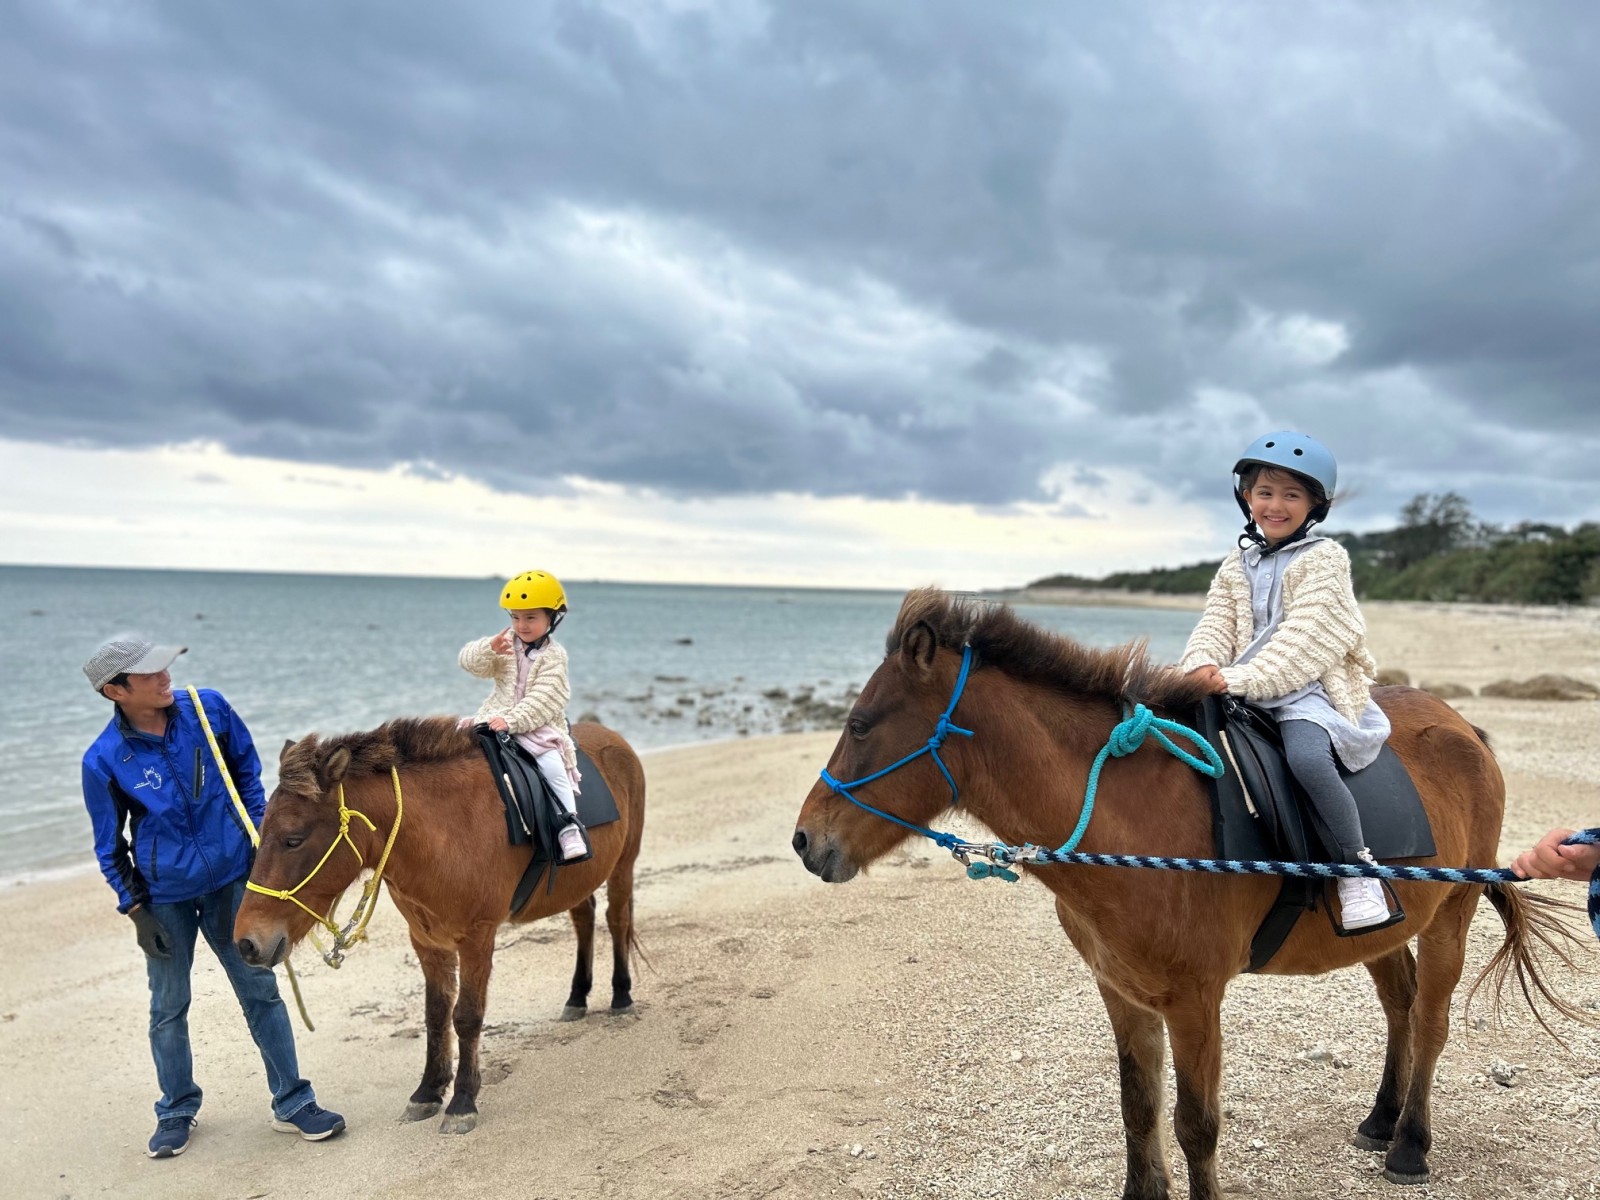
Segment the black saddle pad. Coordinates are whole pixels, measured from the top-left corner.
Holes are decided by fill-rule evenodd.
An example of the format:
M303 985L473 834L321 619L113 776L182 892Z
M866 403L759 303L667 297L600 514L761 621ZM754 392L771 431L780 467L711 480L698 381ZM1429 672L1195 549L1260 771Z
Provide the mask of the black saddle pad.
M1218 858L1242 860L1338 861L1334 841L1285 762L1278 723L1269 711L1227 695L1208 697L1201 707L1201 729L1224 761L1225 775L1211 782L1215 852ZM1373 764L1355 773L1338 768L1356 801L1368 849L1380 860L1431 857L1436 851L1428 818L1412 780L1392 748L1385 743ZM1269 962L1302 914L1314 907L1323 887L1319 881L1285 876L1277 898L1253 938L1248 971L1258 971Z
M1237 859L1284 859L1294 861L1339 861L1333 841L1283 757L1281 735L1271 712L1229 696L1209 697L1202 707L1202 729L1228 768L1223 778L1212 782L1217 857ZM1385 744L1373 764L1353 773L1340 766L1340 773L1355 798L1368 848L1378 860L1431 857L1436 851L1429 822L1414 784L1391 746Z
M505 806L509 842L513 845L532 845L532 859L514 893L511 912L521 909L554 856L552 851L558 831L565 822L565 813L531 756L509 735L479 726L476 731ZM579 819L588 830L620 820L615 798L592 758L578 747L577 762L582 784L575 800ZM557 867L551 867L547 887L553 888Z

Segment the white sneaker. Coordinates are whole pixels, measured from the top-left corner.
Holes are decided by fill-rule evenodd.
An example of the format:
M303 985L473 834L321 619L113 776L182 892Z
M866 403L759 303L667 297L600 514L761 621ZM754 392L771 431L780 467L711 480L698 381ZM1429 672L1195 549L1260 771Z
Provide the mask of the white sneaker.
M569 823L563 827L558 835L558 846L560 850L562 861L568 861L583 858L587 851L582 832L577 825Z
M1341 913L1341 924L1345 930L1359 929L1383 923L1390 915L1384 890L1379 880L1363 877L1359 878L1339 878L1338 891Z

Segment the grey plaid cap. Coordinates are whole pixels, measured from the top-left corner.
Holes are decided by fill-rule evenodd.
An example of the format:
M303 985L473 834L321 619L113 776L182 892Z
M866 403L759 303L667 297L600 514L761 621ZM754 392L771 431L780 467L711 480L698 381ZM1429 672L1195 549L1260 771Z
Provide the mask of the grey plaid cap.
M187 647L158 646L145 639L136 637L124 637L111 640L101 645L84 665L83 670L93 688L98 691L119 674L153 674L167 669L178 656L186 652Z

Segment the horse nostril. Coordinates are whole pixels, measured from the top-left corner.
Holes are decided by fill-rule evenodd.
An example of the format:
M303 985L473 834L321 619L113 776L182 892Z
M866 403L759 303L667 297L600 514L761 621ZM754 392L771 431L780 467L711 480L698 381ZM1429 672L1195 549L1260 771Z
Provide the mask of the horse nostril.
M809 840L806 833L802 830L797 830L792 840L792 844L797 854L803 857L806 853L808 848Z
M257 962L256 951L253 941L247 938L237 940L237 948L240 954L247 962L253 963Z

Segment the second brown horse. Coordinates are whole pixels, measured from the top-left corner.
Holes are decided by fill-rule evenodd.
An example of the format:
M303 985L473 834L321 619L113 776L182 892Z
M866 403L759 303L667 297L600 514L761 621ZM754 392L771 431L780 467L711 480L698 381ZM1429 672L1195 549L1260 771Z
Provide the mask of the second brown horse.
M272 890L288 890L310 878L295 894L308 908L324 914L364 868L377 865L397 817L390 768L400 774L404 815L382 878L407 925L425 978L426 1058L422 1078L403 1115L412 1121L437 1114L452 1076L451 1031L459 1045L453 1091L440 1132L466 1133L476 1126L479 1083L479 1046L497 929L508 919L519 923L569 911L578 936L577 960L563 1020L584 1016L591 986L597 888L605 885L613 959L611 1011L621 1013L632 1006L630 956L637 948L632 913L633 873L643 831L646 781L638 757L622 736L598 724L574 725L574 738L595 762L617 802L620 820L591 829L592 859L560 868L549 891L541 881L522 910L508 916L512 895L532 855L529 847L508 845L503 805L475 738L449 717L394 720L375 730L324 739L316 735L286 745L280 759L279 784L268 801L251 882ZM314 925L313 916L292 902L248 891L236 918L234 933L242 957L253 964L275 966ZM317 864L340 837L340 794L347 808L372 822L349 821L354 850L340 844L318 870Z
M952 720L973 735L952 737L941 750L949 782L927 754L863 786L861 800L901 820L925 825L947 805L957 783L961 805L1010 844L1060 845L1079 819L1092 762L1133 700L1179 719L1195 710L1203 689L1148 661L1139 644L1097 651L1030 625L1006 608L956 600L925 589L908 595L888 639L887 655L857 699L827 769L838 781L862 780L923 746L954 691L964 647L972 647L974 665ZM1095 975L1116 1036L1127 1153L1125 1200L1166 1200L1171 1186L1162 1143L1163 1032L1170 1041L1177 1082L1175 1134L1187 1160L1191 1200L1216 1200L1222 1054L1221 1003L1227 983L1247 965L1251 942L1280 885L1276 879L1048 865L1025 868L1052 892L1060 925ZM1514 968L1526 994L1541 993L1565 1016L1581 1015L1547 988L1532 953L1538 943L1559 949L1568 931L1547 908L1566 907L1508 886L1396 884L1408 916L1403 923L1361 937L1337 938L1326 920L1302 918L1264 972L1313 975L1362 962L1374 979L1388 1025L1388 1051L1373 1108L1357 1128L1357 1145L1386 1151L1386 1176L1397 1183L1427 1180L1433 1076L1448 1031L1451 997L1463 970L1467 930L1480 897L1487 895L1507 929L1492 964L1498 983ZM1504 804L1503 778L1482 735L1453 709L1425 692L1390 687L1374 693L1393 724L1391 744L1419 787L1439 851L1426 865L1484 866L1494 863ZM1079 848L1091 852L1203 857L1212 853L1211 807L1200 775L1152 745L1105 767L1092 820ZM858 807L819 782L801 808L793 843L807 868L827 882L843 883L910 836L905 828Z

